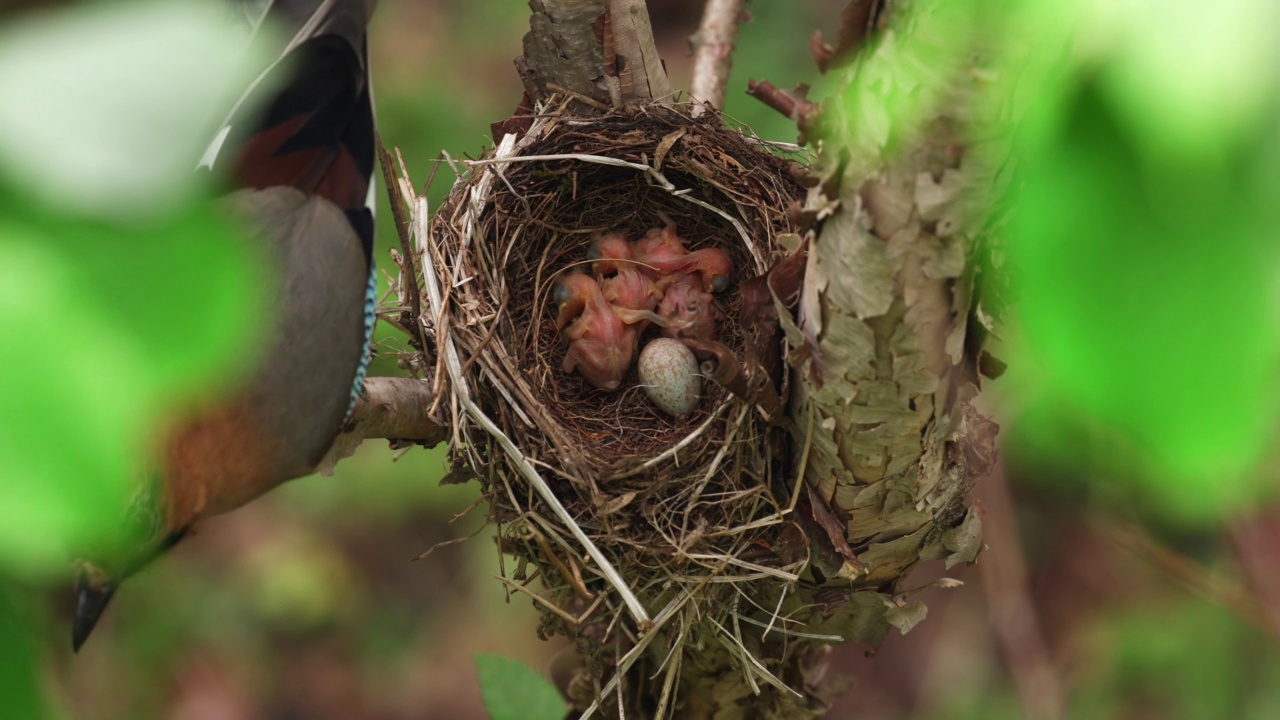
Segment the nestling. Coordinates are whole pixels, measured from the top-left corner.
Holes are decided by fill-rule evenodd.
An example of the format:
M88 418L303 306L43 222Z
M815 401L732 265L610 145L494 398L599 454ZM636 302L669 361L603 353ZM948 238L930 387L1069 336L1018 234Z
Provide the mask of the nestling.
M649 322L666 323L651 311L620 307L607 301L596 280L584 274L576 273L569 275L559 282L553 292L553 299L558 304L557 326L569 342L561 370L567 373L576 371L595 387L605 390L616 390L629 370L635 354L643 324Z
M662 333L671 338L689 338L712 342L717 336L717 327L720 314L713 296L699 288L700 279L695 275L681 275L665 292L657 314L667 322Z

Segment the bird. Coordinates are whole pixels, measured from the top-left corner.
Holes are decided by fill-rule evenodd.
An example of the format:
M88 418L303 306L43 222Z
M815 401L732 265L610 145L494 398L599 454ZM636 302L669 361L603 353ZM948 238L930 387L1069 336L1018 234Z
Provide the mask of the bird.
M714 296L700 288L701 280L696 274L684 274L667 287L664 293L657 313L665 322L662 332L668 337L679 339L687 338L709 342L716 340L720 312L716 306Z
M710 292L721 293L728 289L731 280L733 269L732 262L727 253L720 248L708 247L691 252L687 257L684 264L680 267L679 272L688 273L695 273L699 276L704 292Z
M634 261L632 245L620 233L606 233L598 235L588 250L588 259L591 263L592 271L598 276L601 288L606 300L620 307L651 311L656 309L662 294L654 280L644 273Z
M614 275L600 280L601 292L606 300L618 307L644 311L656 310L663 294L652 279L633 267L620 267Z
M599 389L610 391L618 389L631 366L643 328L647 322L666 323L652 311L619 306L607 300L596 279L583 273L571 273L556 284L552 295L558 307L556 326L569 342L561 368L566 374L576 371L587 381Z
M675 223L669 223L661 228L652 228L641 238L635 241L632 250L632 256L646 272L657 278L669 273L678 272L687 260L688 253L683 240L677 235Z
M632 264L633 258L632 244L621 234L613 232L598 234L588 249L588 259L592 264L592 271L598 275L608 275L627 265Z
M122 582L182 539L201 518L235 509L286 481L313 473L356 406L370 358L376 285L373 257L375 128L368 67L366 29L377 0L270 0L258 25L275 24L289 39L278 60L265 69L237 103L198 164L229 184L221 202L244 222L272 260L278 281L271 304L261 310L272 332L254 368L231 389L170 421L162 432L152 472L134 498L126 522L130 543L78 561L71 645L78 652ZM268 35L255 32L254 43Z
M635 242L631 250L631 257L641 269L655 279L661 290L679 280L682 275L695 272L701 279L704 291L720 293L728 289L733 270L732 261L724 250L714 247L705 248L691 252L686 249L683 239L678 236L674 222L663 227L650 229L645 236Z

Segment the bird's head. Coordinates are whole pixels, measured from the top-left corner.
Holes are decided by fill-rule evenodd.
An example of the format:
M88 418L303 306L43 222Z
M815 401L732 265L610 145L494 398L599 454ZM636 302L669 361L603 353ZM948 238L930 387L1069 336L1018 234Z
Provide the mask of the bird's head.
M583 273L571 273L557 282L552 292L552 299L558 309L557 322L557 329L563 329L569 322L582 313L585 307L601 296L601 289L595 279Z
M157 480L146 485L134 498L125 512L125 522L121 525L122 532L110 538L99 538L92 550L75 562L75 605L72 623L73 650L78 651L91 633L119 585L177 543L186 533L186 527L174 530L165 527L169 514L161 504L165 495L159 491L161 483Z
M701 249L690 253L686 260L685 272L697 272L701 278L704 291L719 293L728 289L733 271L732 261L724 250L715 247Z
M588 249L588 259L592 264L592 271L597 274L605 275L617 271L633 259L632 245L620 233L604 233L597 236Z

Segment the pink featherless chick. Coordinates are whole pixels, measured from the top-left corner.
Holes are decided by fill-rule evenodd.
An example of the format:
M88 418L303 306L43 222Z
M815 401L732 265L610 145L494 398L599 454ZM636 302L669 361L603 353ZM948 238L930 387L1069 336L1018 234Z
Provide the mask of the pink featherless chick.
M700 280L696 274L682 274L666 289L658 311L659 316L664 320L663 335L674 338L690 338L709 342L717 339L717 327L720 314L713 296L699 287Z
M643 323L651 321L666 324L663 320L650 311L616 306L606 299L598 282L585 274L575 273L567 276L556 285L552 296L558 306L557 326L569 342L561 370L567 373L576 371L586 380L601 390L616 390L629 370L637 347Z
M665 227L651 229L646 236L635 243L632 249L634 258L640 263L640 267L658 283L660 289L679 280L680 274L695 273L700 277L703 291L722 292L728 288L733 269L731 260L726 252L718 248L706 248L691 252L686 249L684 242L677 234L675 224L671 223Z
M588 250L588 258L592 263L592 271L598 275L607 275L616 271L621 268L635 265L632 244L620 233L613 232L598 234Z
M653 279L634 267L620 267L615 274L600 281L601 290L606 300L621 308L643 311L651 311L656 310L663 294L658 288Z
M684 244L684 240L677 235L675 223L670 223L662 228L654 228L648 231L645 236L634 243L632 247L633 255L644 271L656 280L660 281L673 272L679 272L687 261L689 253Z

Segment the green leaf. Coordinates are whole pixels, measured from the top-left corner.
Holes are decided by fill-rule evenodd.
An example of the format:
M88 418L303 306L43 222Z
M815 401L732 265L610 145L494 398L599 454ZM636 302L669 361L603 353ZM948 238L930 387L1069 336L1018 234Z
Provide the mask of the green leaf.
M31 632L35 613L31 611L31 594L5 584L0 586L0 698L2 698L6 717L36 720L54 717L41 694L43 683L40 671L42 664L36 660L36 651Z
M128 501L155 471L144 462L155 454L165 422L245 369L260 339L257 316L268 284L259 250L207 197L194 166L212 129L230 101L229 88L243 89L250 78L239 69L244 52L212 9L183 3L99 5L14 23L0 33L0 167L0 328L0 364L10 375L0 386L0 475L0 575L36 576L66 570L66 560L118 533Z
M568 709L557 689L537 672L517 661L493 655L476 654L475 662L483 698L491 720L563 720Z
M1055 407L1039 436L1060 438L1058 452L1079 459L1085 450L1068 442L1060 424L1081 418L1111 437L1110 453L1099 456L1100 465L1134 484L1148 506L1185 519L1212 519L1264 496L1270 485L1252 471L1272 437L1277 419L1275 368L1280 364L1280 317L1275 300L1275 279L1280 273L1280 247L1274 241L1275 212L1271 200L1280 188L1256 184L1258 134L1239 133L1229 151L1207 158L1198 153L1177 154L1141 141L1113 96L1095 81L1078 88L1057 131L1026 157L1008 251L1018 324L1012 378ZM1146 461L1138 473L1126 473L1125 449Z
M214 4L175 0L151 0L146 2L94 4L69 12L36 14L0 29L0 167L15 183L62 211L77 210L114 218L162 211L192 196L201 185L197 174L192 171L227 109L253 78L249 70L265 61L246 52L245 37Z
M977 28L978 6L970 2L948 2L944 0L920 0L901 11L899 21L876 40L876 46L859 63L852 79L836 103L836 121L831 129L835 141L847 148L853 161L873 165L888 153L895 152L914 140L945 94L954 89L972 51L970 44Z

